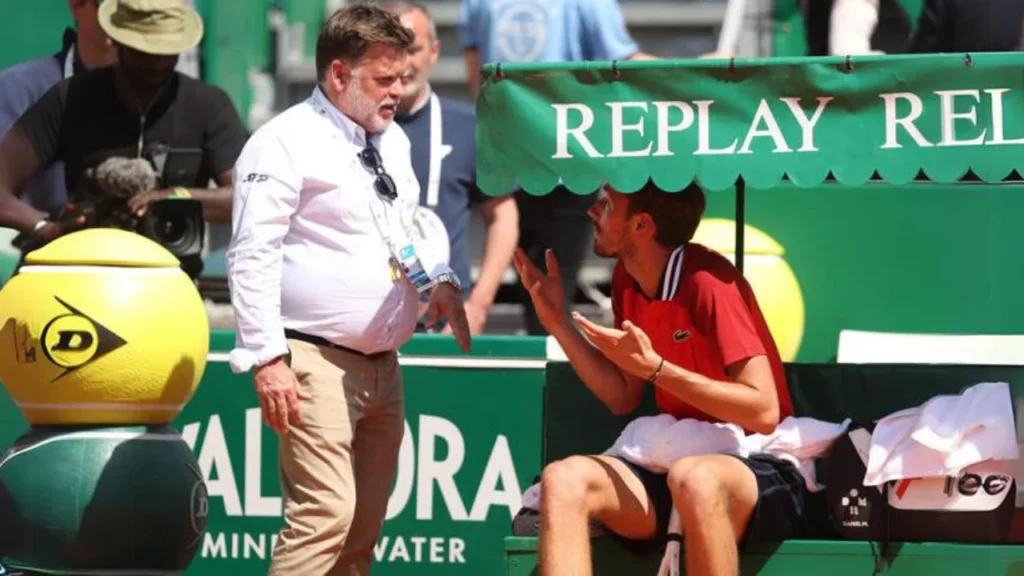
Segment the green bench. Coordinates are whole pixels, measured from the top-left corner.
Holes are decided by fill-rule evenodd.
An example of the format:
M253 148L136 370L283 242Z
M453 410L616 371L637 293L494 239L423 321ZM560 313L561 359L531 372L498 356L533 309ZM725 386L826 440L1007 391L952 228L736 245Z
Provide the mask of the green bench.
M854 365L848 364L789 364L787 370L796 415L838 422L848 417L857 422L870 422L900 409L915 406L938 394L956 394L976 382L1009 381L1016 405L1024 407L1024 367L1005 366ZM741 573L768 576L816 576L827 572L831 576L869 576L879 573L902 576L1024 575L1024 544L989 546L942 543L890 543L883 559L879 543L817 540L793 540L748 551L741 559ZM601 452L614 442L618 434L633 417L654 412L652 394L633 415L613 416L580 382L568 363L553 362L548 365L544 398L542 462L546 463L574 454ZM624 550L615 539L603 537L592 540L594 575L656 574L661 560L661 554L640 558ZM505 540L505 576L528 576L536 574L537 539L509 536Z

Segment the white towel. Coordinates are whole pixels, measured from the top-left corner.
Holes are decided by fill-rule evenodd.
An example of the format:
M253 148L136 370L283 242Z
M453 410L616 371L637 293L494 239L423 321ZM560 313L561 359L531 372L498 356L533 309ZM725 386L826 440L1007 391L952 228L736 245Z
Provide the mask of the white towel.
M813 493L824 489L824 485L817 482L814 463L816 459L828 452L836 439L847 432L852 421L847 419L837 424L805 417L789 417L782 421L770 435L750 435L746 440L750 453L765 453L790 462L798 468L805 480L807 489Z
M959 395L936 396L920 406L891 414L878 422L872 434L872 439L864 485L877 486L891 480L957 475L966 467L988 460L1017 460L1019 456L1011 397L1008 383L998 382L976 384Z
M731 424L705 422L693 419L676 420L672 415L662 414L655 416L642 416L631 421L613 444L602 454L619 457L655 473L666 473L677 460L691 456L713 454L731 454L746 457L752 454L765 453L793 463L801 472L809 490L816 491L824 488L815 481L814 460L828 451L835 439L846 432L850 423L849 419L839 424L825 422L811 418L786 417L771 435L752 434L746 435L741 427ZM523 493L522 506L532 510L540 510L540 486L537 482Z
M746 455L744 443L744 431L738 426L732 424L712 423L691 419L677 420L669 414L640 417L630 422L612 446L604 452L605 455L616 456L656 473L666 473L673 463L682 458L697 455L717 453L728 453Z

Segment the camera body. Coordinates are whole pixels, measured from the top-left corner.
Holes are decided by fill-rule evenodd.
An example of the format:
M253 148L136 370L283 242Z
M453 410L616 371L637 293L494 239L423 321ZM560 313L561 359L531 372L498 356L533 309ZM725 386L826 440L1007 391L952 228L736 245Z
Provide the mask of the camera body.
M203 269L202 251L205 241L206 230L202 204L197 200L189 198L161 199L151 203L146 213L136 225L136 232L161 244L179 259L183 269L193 280L197 280ZM197 179L204 155L201 148L173 148L158 143L149 150L148 157L157 175L158 188L192 187Z
M53 217L56 222L75 220L85 216L84 227L111 227L135 232L158 243L178 258L184 271L195 281L203 270L202 250L205 242L205 225L202 203L192 198L168 198L152 201L143 216L139 217L129 209L128 198L132 195L155 189L164 189L177 186L190 187L196 179L202 159L202 151L197 149L176 149L156 144L142 160L148 162L152 172L144 166L146 174L129 174L116 184L126 187L115 196L104 189L104 184L97 181L92 172L83 175L79 182L78 191L72 204ZM22 235L15 239L15 244L26 253L40 246Z
M189 198L160 199L151 203L145 215L137 221L134 231L158 243L171 252L181 263L181 267L193 280L197 280L203 269L202 251L205 240L205 224L202 204L197 200Z

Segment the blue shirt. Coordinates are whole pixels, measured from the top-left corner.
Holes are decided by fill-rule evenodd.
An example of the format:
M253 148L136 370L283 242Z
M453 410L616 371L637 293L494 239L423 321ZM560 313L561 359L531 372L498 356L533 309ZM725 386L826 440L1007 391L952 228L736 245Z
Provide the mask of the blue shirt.
M64 79L64 61L75 38L74 31L66 30L64 36L64 46L60 53L18 64L0 71L0 138L4 136L28 108L53 86ZM66 192L64 166L63 162L55 162L38 173L15 193L35 208L54 214L62 208L67 196ZM79 59L74 57L74 73L82 73L85 69Z
M639 51L639 46L631 38L616 0L463 0L459 20L460 38L464 49L478 48L480 64L490 63L622 60Z
M442 143L450 147L450 152L442 159L437 204L433 209L443 223L449 236L450 252L450 265L463 285L464 295L468 295L471 289L472 282L468 239L472 206L488 198L476 187L475 143L475 111L469 105L440 97L439 102L442 115ZM420 205L427 205L431 142L430 126L431 122L431 107L429 102L412 115L396 115L395 120L402 128L410 140L412 165L420 187Z

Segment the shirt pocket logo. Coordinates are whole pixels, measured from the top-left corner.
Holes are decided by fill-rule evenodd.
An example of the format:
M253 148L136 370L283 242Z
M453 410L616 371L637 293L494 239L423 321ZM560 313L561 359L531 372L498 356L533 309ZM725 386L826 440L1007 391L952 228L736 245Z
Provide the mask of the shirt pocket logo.
M684 341L690 337L690 330L676 330L673 335L673 341L678 343Z

